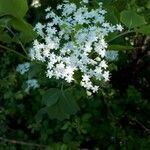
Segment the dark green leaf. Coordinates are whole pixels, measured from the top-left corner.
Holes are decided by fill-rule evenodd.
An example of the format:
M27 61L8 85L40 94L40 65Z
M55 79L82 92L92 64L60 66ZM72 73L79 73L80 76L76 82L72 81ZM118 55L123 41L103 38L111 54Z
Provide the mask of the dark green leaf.
M150 25L146 25L141 27L137 29L136 30L136 31L147 35L150 35Z
M59 90L59 100L57 99L58 100L56 104L55 102L55 105L53 105L50 107L48 107L48 112L49 116L51 119L55 118L61 120L62 120L69 117L71 115L76 113L79 109L79 108L74 98L70 93L66 91L66 92L61 91L61 94Z
M74 98L70 93L66 91L67 92L62 92L62 96L60 97L60 101L61 107L67 112L65 113L71 114L75 114L79 109L79 108Z
M0 21L0 26L3 27L7 27L10 21L11 21L11 17L3 17L5 18L1 18Z
M12 24L13 28L21 32L20 37L21 41L25 43L29 42L35 38L36 37L36 33L33 31L33 27L28 23L24 20L22 19L20 19L13 17L11 21L11 26Z
M11 37L5 32L0 32L0 41L4 42L9 43L12 41Z
M58 100L60 95L60 90L55 88L51 89L49 89L43 96L43 103L48 107L54 105L56 103L57 103Z
M118 51L123 50L132 50L134 48L132 46L118 45L109 45L108 48L110 50L120 50Z

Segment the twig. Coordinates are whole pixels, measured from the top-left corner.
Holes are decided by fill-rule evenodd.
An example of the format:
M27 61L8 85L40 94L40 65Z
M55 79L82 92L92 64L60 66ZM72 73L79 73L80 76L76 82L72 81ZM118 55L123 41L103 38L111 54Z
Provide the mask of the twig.
M2 45L0 45L0 47L4 49L14 53L19 56L23 57L24 59L28 59L29 61L29 58L28 58L22 54L12 49Z
M150 133L150 128L149 130L146 126L145 128L145 125L144 125L139 121L135 118L133 118L129 117L130 120L135 122L139 125L146 131L149 133Z
M22 43L18 38L17 40L18 42L26 55L28 56L28 53L27 53L25 48L24 47ZM8 27L5 28L15 37L15 33Z
M43 145L32 143L28 143L23 141L13 140L8 139L1 137L0 136L0 140L8 143L15 144L23 145L36 147L45 148L46 146L47 145Z

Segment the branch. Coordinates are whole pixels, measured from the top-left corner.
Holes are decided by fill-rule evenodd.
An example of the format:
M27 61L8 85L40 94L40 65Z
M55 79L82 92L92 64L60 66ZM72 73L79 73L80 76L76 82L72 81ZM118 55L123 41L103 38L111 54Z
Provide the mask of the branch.
M23 59L28 59L29 61L29 58L28 58L22 54L12 49L2 45L0 45L0 47L4 49L14 53L19 56L25 58Z
M31 146L36 147L45 148L46 146L47 145L42 145L33 143L29 143L22 141L12 140L1 137L0 136L0 140L8 143L22 145Z
M149 130L146 126L145 128L145 125L144 125L139 121L135 118L133 118L129 117L130 120L133 121L143 128L146 132L150 133L150 128Z
M22 43L18 38L17 40L18 42L26 55L28 56L28 53L27 53L25 48L24 47ZM15 33L8 27L5 28L15 37Z

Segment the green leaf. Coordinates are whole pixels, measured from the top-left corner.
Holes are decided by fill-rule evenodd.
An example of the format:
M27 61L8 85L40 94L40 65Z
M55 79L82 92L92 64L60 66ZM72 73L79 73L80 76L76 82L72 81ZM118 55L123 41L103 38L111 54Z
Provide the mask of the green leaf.
M55 88L51 89L49 89L43 96L43 103L48 107L53 105L58 101L60 94L60 90Z
M147 6L146 6L149 10L150 8L150 0L147 2Z
M28 76L29 78L33 78L38 75L41 75L41 73L43 70L41 69L43 69L41 65L42 64L38 64L34 62L33 61L30 65L30 70L29 68ZM40 79L39 78L39 80L40 80ZM40 83L41 83L41 82L40 81Z
M9 15L15 16L15 17L19 18L23 18L28 10L28 8L27 1L25 0L0 0L0 16Z
M79 108L73 96L67 91L66 92L62 92L62 96L60 97L60 101L61 107L67 112L65 113L71 114L75 114L79 109Z
M64 119L69 118L69 116L75 114L79 109L79 108L73 96L67 91L61 91L61 94L59 90L59 99L57 99L57 103L56 103L50 107L47 108L47 112L50 118L53 119L63 120Z
M123 50L132 50L134 48L132 46L118 45L109 45L108 48L110 50L120 50L118 51Z
M107 9L108 12L110 12L106 14L106 19L108 20L113 24L117 24L118 22L118 17L117 19L118 15L117 17L118 13L116 8L112 6L108 6Z
M54 119L63 120L67 118L69 118L69 114L66 113L61 106L61 104L59 103L56 104L51 107L48 107L47 110L47 112L49 116L49 118Z
M36 35L35 31L34 31L32 26L24 20L22 19L20 19L13 17L11 21L11 26L12 24L13 28L21 32L20 35L20 37L19 37L22 42L26 43L32 41L36 36Z
M143 16L138 15L137 13L132 10L125 10L121 12L121 17L120 18L121 22L127 26L129 28L133 28L141 26L145 24L146 24L146 22Z
M0 41L8 43L11 43L12 41L11 37L5 32L0 32Z
M4 17L0 19L0 26L3 27L7 27L10 21L11 21L11 17Z
M146 25L141 27L135 30L138 32L141 33L148 35L150 35L150 25Z

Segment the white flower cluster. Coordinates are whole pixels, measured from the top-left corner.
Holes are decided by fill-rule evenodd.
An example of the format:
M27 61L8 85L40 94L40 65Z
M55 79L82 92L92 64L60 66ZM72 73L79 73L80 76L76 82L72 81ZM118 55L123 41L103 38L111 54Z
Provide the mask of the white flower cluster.
M107 60L113 61L118 59L118 52L114 50L108 50L110 51L106 51L106 56L105 56Z
M27 87L25 90L25 92L27 92L28 93L30 89L35 89L39 87L38 81L35 79L30 79L26 81Z
M37 8L41 6L40 0L32 0L31 6Z
M66 2L66 3L57 6L57 10L62 14L58 15L51 10L51 8L46 9L47 14L46 17L48 23L44 24L38 23L35 28L40 37L39 40L34 40L33 46L30 50L30 56L32 60L36 60L41 61L47 64L47 77L51 78L53 77L57 79L64 79L69 83L75 80L75 72L79 72L81 74L81 78L80 85L84 87L89 95L98 91L99 86L94 83L95 79L98 81L109 81L109 76L108 65L105 57L106 55L107 43L105 40L105 38L108 34L118 30L118 31L122 31L122 26L118 24L116 25L112 25L105 20L105 15L106 11L102 9L102 4L100 3L98 9L89 9L86 5L88 2L88 0L83 0L80 7L78 7L73 3Z
M19 64L16 69L16 71L23 75L25 73L29 70L30 66L30 63L26 62L22 64Z

